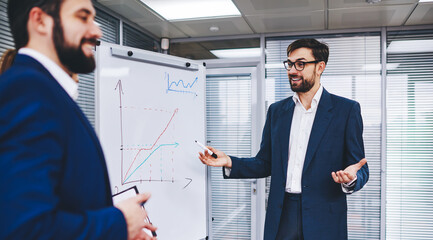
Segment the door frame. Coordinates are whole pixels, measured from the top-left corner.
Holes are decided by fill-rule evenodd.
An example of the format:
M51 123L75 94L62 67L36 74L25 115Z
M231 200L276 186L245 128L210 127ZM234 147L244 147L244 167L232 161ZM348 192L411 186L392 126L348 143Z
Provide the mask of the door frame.
M258 152L260 145L261 136L266 117L265 100L265 90L264 67L262 64L261 58L239 58L235 59L218 59L204 60L206 67L206 75L219 75L223 76L234 75L251 75L251 118L252 124L251 135L252 147L251 152L253 157ZM251 204L251 235L252 239L263 239L263 235L265 216L265 179L255 179L249 180L252 185ZM211 214L212 204L210 193L209 190L208 203L208 226L210 239L213 239ZM210 182L208 179L208 189L211 189ZM210 171L208 167L208 176L210 176Z

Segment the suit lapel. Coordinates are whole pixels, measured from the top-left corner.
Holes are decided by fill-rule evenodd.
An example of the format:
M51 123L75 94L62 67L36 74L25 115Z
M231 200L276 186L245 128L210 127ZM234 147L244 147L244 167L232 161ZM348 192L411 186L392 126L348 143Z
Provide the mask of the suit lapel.
M104 167L105 165L104 155L101 148L99 147L100 145L99 139L97 137L93 128L87 118L77 104L68 94L65 90L58 82L43 65L33 58L29 56L21 54L18 54L15 59L15 63L25 65L26 67L30 67L35 68L46 74L48 78L52 80L51 83L59 89L58 94L65 99L68 103L74 110L80 120L88 131L98 151Z
M42 64L33 58L29 56L21 54L18 54L14 60L14 64L23 65L26 67L35 68L42 72L51 80L49 84L54 85L58 89L57 93L60 97L64 98L67 103L73 108L78 118L87 130L91 138L94 143L94 146L100 156L98 160L99 160L103 167L106 182L109 182L109 178L106 164L104 156L98 137L97 137L93 128L87 118L77 104L68 94L65 90L51 74ZM106 193L107 201L112 204L111 192L110 185L106 183Z
M279 139L281 151L281 156L283 175L286 180L287 176L288 159L289 153L289 145L290 133L292 121L294 110L295 105L293 101L292 97L290 97L287 102L280 117L283 118L278 122L283 125L281 127L281 132L279 136L280 139Z
M103 170L104 170L105 182L109 183L109 179L105 157L98 138L94 130L89 121L75 100L72 99L69 95L57 81L50 75L54 80L59 88L59 92L65 100L70 106L74 111L77 116L78 120L80 121L87 131L89 136L94 144L94 148L98 153L99 157L98 160L100 163ZM105 186L106 199L109 204L112 204L111 191L110 184L107 184Z
M303 170L303 174L311 162L314 155L331 121L333 115L332 111L331 111L333 107L330 94L324 88L323 91L316 114L314 122L312 128L307 149Z
M95 131L91 125L89 121L77 104L73 99L69 97L68 100L74 109L76 114L77 114L79 119L85 127L94 143L95 150L98 152L99 157L98 159L104 170L104 172L105 182L109 183L110 181L108 174L108 170L105 159L103 151L100 143ZM113 203L112 201L110 184L105 184L106 199L109 204L112 205Z
M100 146L100 143L95 131L91 125L88 119L78 105L73 99L69 97L68 100L71 106L75 111L79 119L85 127L87 130L89 134L95 145L96 150L97 149L103 164L103 165L107 164L105 162L104 155Z

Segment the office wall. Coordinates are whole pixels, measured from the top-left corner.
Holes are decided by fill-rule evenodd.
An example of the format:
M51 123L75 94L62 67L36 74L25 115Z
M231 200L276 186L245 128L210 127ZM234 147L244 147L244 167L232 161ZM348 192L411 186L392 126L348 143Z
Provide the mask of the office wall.
M385 39L385 49L394 41L413 40L427 40L433 38L433 26L421 26L424 30L408 28L404 31L394 28L385 29L384 33L379 29L373 32L358 31L364 39L364 51L369 53L362 60L362 64L366 66L363 73L354 74L351 68L338 70L346 77L333 78L334 74L324 75L324 84L333 91L354 99L362 99L361 104L366 128L365 134L367 155L371 171L370 181L360 193L349 198L349 221L353 221L358 228L349 228L350 239L433 239L433 180L433 141L433 119L431 106L433 102L432 71L433 56L430 50L386 54L380 46ZM266 75L267 104L292 94L285 83L287 77L284 71L275 71L268 67ZM104 41L129 44L120 39L120 19L109 14L104 15L99 9L97 20L104 32ZM80 98L78 102L91 121L94 117L93 77L89 76L80 76ZM7 27L6 0L0 0L0 53L13 46L11 35ZM267 38L266 45L280 41L279 53L267 54L267 64L282 64L281 59L285 54L284 49L290 40L307 35L300 33L287 36ZM328 33L308 35L331 41L341 49L342 53L353 50L359 51L358 45L346 46L350 50L346 50L340 42L353 36L342 31L332 37ZM361 60L354 58L346 61L349 65ZM384 58L388 68L382 68L380 64ZM236 198L237 193L233 192L230 197ZM272 82L272 78L281 80ZM350 87L343 88L349 82ZM375 106L380 101L380 107ZM377 120L380 115L380 124ZM374 81L380 81L380 85Z

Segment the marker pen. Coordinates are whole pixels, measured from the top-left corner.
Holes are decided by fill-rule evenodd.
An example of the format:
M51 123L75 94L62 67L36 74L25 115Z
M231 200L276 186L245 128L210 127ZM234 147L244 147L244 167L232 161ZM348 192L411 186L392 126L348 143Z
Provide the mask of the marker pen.
M157 236L156 231L151 231L153 237L156 237ZM147 216L146 215L146 219L148 223L152 224L152 222L151 222L149 217ZM141 203L142 208L145 209L144 206L145 205L146 201L145 201ZM151 230L145 229L148 231L149 231Z
M195 141L202 149L206 151L207 150L210 155L215 158L219 157L205 146L196 140Z

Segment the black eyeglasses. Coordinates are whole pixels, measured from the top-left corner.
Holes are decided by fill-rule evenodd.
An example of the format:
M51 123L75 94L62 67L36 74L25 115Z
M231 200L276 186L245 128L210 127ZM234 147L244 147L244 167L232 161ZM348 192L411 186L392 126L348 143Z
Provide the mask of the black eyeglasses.
M305 67L306 64L313 63L317 63L322 61L323 60L308 61L310 62L298 61L292 62L289 60L285 60L287 61L283 61L284 66L286 69L286 70L290 71L293 66L295 66L295 69L298 71L302 71Z

